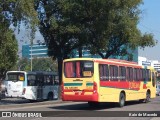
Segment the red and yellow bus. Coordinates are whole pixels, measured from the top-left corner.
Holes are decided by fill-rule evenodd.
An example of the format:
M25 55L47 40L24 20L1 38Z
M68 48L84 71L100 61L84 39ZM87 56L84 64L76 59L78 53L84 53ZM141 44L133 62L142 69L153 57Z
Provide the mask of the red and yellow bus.
M114 102L118 103L120 107L124 106L126 101L138 100L147 102L152 98L156 97L156 71L151 67L147 67L141 66L134 62L124 61L126 60L110 59L105 59L83 58L74 58L72 59L67 59L63 61L62 90L62 100L65 101L82 101L87 102L92 106L97 104L95 103L104 102Z

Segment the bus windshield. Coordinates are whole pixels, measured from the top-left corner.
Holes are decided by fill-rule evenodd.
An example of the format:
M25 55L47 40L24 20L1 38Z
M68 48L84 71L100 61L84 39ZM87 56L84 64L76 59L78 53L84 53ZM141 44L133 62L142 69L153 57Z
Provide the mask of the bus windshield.
M25 76L24 73L15 73L11 72L13 73L7 73L7 79L5 80L10 81L24 81L25 80Z
M92 61L73 61L69 62L65 62L64 65L64 74L66 78L81 78L84 77L82 78L91 77L93 76L93 70L94 66Z

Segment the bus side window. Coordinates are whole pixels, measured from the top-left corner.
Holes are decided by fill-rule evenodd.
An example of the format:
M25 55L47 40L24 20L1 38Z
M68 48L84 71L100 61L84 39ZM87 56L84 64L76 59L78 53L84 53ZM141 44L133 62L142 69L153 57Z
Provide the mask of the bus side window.
M99 74L100 80L104 80L104 74L103 67L104 65L103 64L99 64Z
M109 69L108 65L105 65L106 67L105 71L106 75L106 79L108 82L109 78Z
M109 70L110 76L109 74L110 77L111 82L112 81L114 76L114 70L113 65L111 65L109 66Z
M57 75L53 76L53 84L55 85L59 85L59 76L58 75L56 76Z
M126 68L124 67L122 67L122 80L125 80L126 82Z
M108 65L104 64L100 64L99 66L99 70L100 80L109 80L109 72Z
M44 76L42 75L37 75L37 80L36 81L38 86L43 86L44 84Z
M140 71L139 74L139 81L143 81L143 79L142 68L140 68L139 71Z
M133 81L133 68L130 67L130 81Z
M151 79L151 74L149 69L146 69L144 75L145 79L143 80L147 81L150 81Z
M152 72L152 86L155 87L156 81L155 75L156 76L154 72Z
M127 67L126 72L126 76L128 82L129 80L129 67Z
M102 64L101 66L99 63L99 79L102 80L103 72Z
M109 66L110 74L110 80L117 81L118 79L118 66L112 65Z
M135 81L140 81L140 69L138 68L136 69L137 75L137 80Z
M126 68L123 66L119 66L119 80L124 81L126 80Z
M53 85L53 76L49 75L47 77L47 84L49 85Z
M136 68L136 81L137 81L141 80L139 78L139 68Z
M34 75L28 75L27 80L28 78L27 82L28 86L36 86L36 76Z
M44 85L48 84L47 83L47 80L45 75L44 77Z
M143 69L142 71L143 81L146 81L146 69Z
M147 69L148 73L147 75L148 77L148 81L151 81L151 74L152 76L151 71L150 69Z
M133 81L133 68L129 67L127 67L127 81Z
M114 66L114 81L117 81L118 79L118 66Z
M138 81L138 70L139 69L135 68L133 70L133 77L134 79L132 80L137 81Z

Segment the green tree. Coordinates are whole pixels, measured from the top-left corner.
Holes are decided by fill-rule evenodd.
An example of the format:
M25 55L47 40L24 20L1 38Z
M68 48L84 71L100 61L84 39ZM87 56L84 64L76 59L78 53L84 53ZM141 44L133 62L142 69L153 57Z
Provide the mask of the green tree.
M64 5L65 1L61 0L37 0L36 8L38 9L40 24L39 29L40 27L40 31L44 38L48 46L49 51L48 52L49 56L51 56L55 59L56 57L58 61L58 71L60 80L61 80L62 66L62 62L64 58L67 58L71 51L79 46L78 40L75 35L76 34L80 32L80 31L75 25L70 22L69 17L66 13L67 12L64 8L66 7Z
M17 55L18 47L17 40L16 40L12 30L11 30L7 28L5 29L3 25L1 23L0 26L0 78L3 78L6 71L12 68L16 62L18 57Z
M32 67L32 71L52 71L57 72L58 70L57 63L58 62L54 60L53 62L52 58L33 58L32 63ZM13 70L29 71L31 70L30 67L31 69L31 62L30 60L26 58L22 58L21 60L20 58Z
M86 46L90 49L92 53L97 53L103 58L107 58L111 55L127 55L127 46L133 49L139 46L143 48L147 46L153 46L157 43L153 38L152 34L143 34L137 29L137 25L139 20L139 16L141 12L139 6L142 2L142 0L44 0L36 0L35 8L38 10L38 16L40 21L40 25L39 27L42 34L45 40L48 45L49 51L49 55L54 57L58 59L58 66L60 79L61 81L62 61L63 59L67 58L70 53L73 49L77 48L81 49L81 46Z
M10 28L11 25L17 27L15 26L20 26L21 22L22 21L26 23L26 24L29 23L29 27L34 31L35 27L34 27L38 22L37 16L36 12L37 13L34 8L34 0L0 0L0 59L0 80L2 75L3 77L5 73L8 69L9 71L17 61L17 54L18 46L13 32Z
M30 61L26 58L20 58L17 63L16 66L16 70L23 71L30 71Z
M33 71L52 71L57 72L58 71L57 66L57 62L52 60L51 58L34 58L33 61Z
M146 34L148 33L142 34L140 31L137 27L137 25L139 21L139 17L141 12L138 5L142 4L142 0L88 0L75 0L71 2L69 1L71 0L65 0L65 5L66 3L69 18L71 23L78 27L79 28L81 32L78 34L85 33L87 34L83 34L83 39L82 39L78 37L79 41L85 41L85 46L87 46L93 54L97 53L103 58L107 58L112 55L113 56L121 56L128 55L129 59L131 57L130 56L127 51L128 48L133 49L139 47L143 48L147 46L151 47L155 45L157 41L154 40L152 34Z

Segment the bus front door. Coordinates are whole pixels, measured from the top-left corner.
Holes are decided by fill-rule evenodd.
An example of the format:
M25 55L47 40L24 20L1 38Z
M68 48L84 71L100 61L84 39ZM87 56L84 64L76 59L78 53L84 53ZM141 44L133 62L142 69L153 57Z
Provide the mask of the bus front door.
M38 75L37 78L37 100L41 100L39 101L43 100L43 75Z

